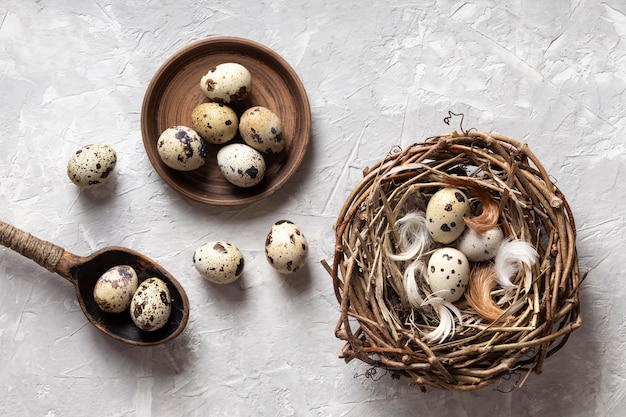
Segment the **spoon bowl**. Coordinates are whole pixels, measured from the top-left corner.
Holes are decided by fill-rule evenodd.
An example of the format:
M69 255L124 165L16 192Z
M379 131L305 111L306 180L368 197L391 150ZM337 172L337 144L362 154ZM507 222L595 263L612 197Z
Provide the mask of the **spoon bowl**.
M138 346L149 346L164 343L173 339L183 331L188 321L189 309L189 301L183 288L177 280L163 268L151 259L133 250L115 246L106 248L85 257L75 255L51 243L37 238L11 225L0 221L0 244L9 248L36 262L47 269L65 278L74 285L77 298L85 316L98 330L119 341ZM106 313L100 309L94 299L93 290L98 278L110 268L118 265L129 265L135 269L140 282L151 277L157 277L165 282L171 296L171 315L165 326L155 331L145 331L138 328L131 319L129 312L115 313Z

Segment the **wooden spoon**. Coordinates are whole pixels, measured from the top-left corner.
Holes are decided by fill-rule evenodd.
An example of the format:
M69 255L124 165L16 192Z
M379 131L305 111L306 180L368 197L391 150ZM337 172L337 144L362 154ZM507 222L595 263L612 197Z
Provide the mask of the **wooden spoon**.
M96 328L115 339L133 345L147 346L160 344L171 340L181 333L187 324L189 312L189 303L187 295L178 281L159 265L142 254L123 247L107 247L87 257L77 256L49 242L37 238L7 223L0 221L0 243L30 259L49 270L58 274L74 285L78 301L86 317ZM139 329L133 322L128 312L113 314L103 312L96 303L93 296L93 289L98 278L110 268L118 265L130 265L135 269L140 282L150 277L158 277L166 283L171 295L172 310L168 323L159 330L149 332Z

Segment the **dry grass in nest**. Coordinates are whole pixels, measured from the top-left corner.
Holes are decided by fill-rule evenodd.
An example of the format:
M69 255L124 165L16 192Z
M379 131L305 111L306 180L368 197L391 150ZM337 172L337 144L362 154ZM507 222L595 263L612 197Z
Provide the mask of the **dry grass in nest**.
M431 387L450 390L467 391L484 387L516 372L522 376L520 387L531 373L541 373L545 359L562 348L571 332L581 326L579 287L581 282L575 245L576 233L573 217L565 198L527 145L503 136L475 131L455 133L429 138L406 149L389 155L373 167L364 169L364 175L345 202L335 223L336 245L332 266L324 263L332 278L341 313L334 334L346 343L340 355L347 362L357 358L375 368L382 368L422 388ZM423 335L437 326L437 318L430 309L411 309L403 283L403 269L406 263L389 260L386 254L394 251L398 241L396 221L411 209L424 210L429 197L444 185L441 181L450 176L462 176L479 185L500 205L499 223L506 236L531 242L539 253L539 260L534 266L532 284L528 292L519 286L514 301L504 306L510 315L493 322L482 318L462 299L456 303L463 315L463 323L450 338L442 343L428 341Z

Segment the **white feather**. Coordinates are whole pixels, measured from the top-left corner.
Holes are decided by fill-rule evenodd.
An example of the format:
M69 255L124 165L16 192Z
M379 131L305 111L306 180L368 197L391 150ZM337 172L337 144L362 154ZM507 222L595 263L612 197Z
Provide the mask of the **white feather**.
M439 324L435 329L425 335L429 341L440 341L437 343L443 343L446 338L454 336L456 324L455 323L455 316L458 318L459 326L462 325L462 315L459 309L451 303L440 297L428 297L422 304L423 307L429 305L433 307L439 317Z
M496 274L496 279L499 285L506 289L511 289L515 287L511 280L519 271L521 267L525 269L524 287L528 292L532 279L532 266L537 262L539 255L533 246L526 241L505 239L501 244L495 257L494 266Z
M412 307L416 309L420 308L424 301L424 299L418 286L416 280L416 275L422 276L425 265L423 261L418 259L418 260L411 262L405 269L403 277L404 285L408 300Z
M430 248L432 241L427 228L427 221L423 213L419 212L409 212L397 221L396 225L399 229L399 247L404 249L397 254L388 253L388 257L392 260L397 261L406 261L417 257Z

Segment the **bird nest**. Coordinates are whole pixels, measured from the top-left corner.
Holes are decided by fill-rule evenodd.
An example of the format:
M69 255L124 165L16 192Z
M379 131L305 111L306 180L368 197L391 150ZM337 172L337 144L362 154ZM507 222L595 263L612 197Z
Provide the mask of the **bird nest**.
M346 342L339 356L348 362L356 358L372 366L370 370L385 369L397 378L406 377L411 385L461 391L474 390L517 375L516 385L521 387L531 373L541 373L545 359L559 350L565 343L571 332L581 326L579 287L581 282L575 245L576 231L573 217L566 199L527 145L500 135L475 131L454 131L392 153L372 167L364 170L362 179L353 190L342 207L335 224L336 246L332 265L323 262L332 278L336 297L340 306L340 315L335 331L336 337ZM398 221L411 211L424 211L432 194L459 178L465 184L471 209L478 216L485 207L471 190L485 190L498 209L497 222L505 238L528 242L536 251L536 262L527 268L519 266L510 280L516 288L505 290L497 285L490 286L488 295L502 312L497 318L485 318L463 297L453 303L460 315L452 315L454 324L443 341L427 337L439 325L441 318L428 302L417 306L409 300L405 278L410 260L398 261L389 255L401 250ZM429 299L427 283L417 273L415 281L421 293ZM493 260L475 263L492 266Z

